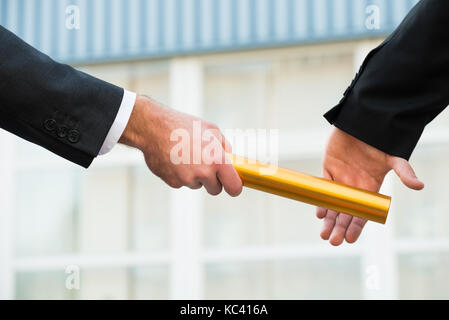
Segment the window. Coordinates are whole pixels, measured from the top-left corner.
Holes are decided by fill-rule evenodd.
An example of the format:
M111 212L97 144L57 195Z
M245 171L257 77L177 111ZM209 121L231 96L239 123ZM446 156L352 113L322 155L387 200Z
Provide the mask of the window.
M321 224L314 216L314 207L247 189L240 198L232 199L224 195L214 198L200 191L194 197L178 195L183 191L173 191L147 170L139 153L119 146L109 155L96 160L90 171L85 171L38 148L8 135L0 139L5 154L12 154L12 160L0 162L0 171L10 178L0 180L0 190L13 190L9 205L3 203L2 220L10 223L2 227L12 234L10 242L0 246L0 255L5 258L0 280L0 295L25 299L128 299L200 298L213 299L276 299L447 298L449 239L449 221L446 213L448 183L445 156L449 151L449 130L447 116L443 115L427 131L413 160L417 173L427 183L425 192L417 193L405 189L394 176L388 176L383 192L393 195L394 202L388 224L384 226L369 224L360 242L335 249L318 238ZM224 128L280 128L280 165L319 176L321 157L329 128L320 116L336 103L353 76L354 54L358 43L336 44L195 57L202 69L204 95L203 116ZM160 60L87 67L86 70L135 91L146 93L163 102L172 100L170 86L171 61ZM80 290L66 290L68 265L80 266ZM198 208L197 216L186 225L172 219L184 208ZM190 252L179 252L178 248L187 248ZM378 283L369 282L373 274ZM13 279L11 287L2 285ZM182 198L183 204L174 203Z

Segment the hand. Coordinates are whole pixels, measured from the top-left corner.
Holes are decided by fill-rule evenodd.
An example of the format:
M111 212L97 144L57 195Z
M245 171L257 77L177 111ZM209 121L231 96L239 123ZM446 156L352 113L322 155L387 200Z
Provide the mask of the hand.
M391 156L355 138L336 128L331 135L326 150L323 166L323 175L325 178L378 193L386 175L392 170L398 175L404 185L415 190L422 190L424 185L416 176L409 162L401 158ZM329 240L332 245L337 246L341 245L345 239L349 243L353 243L357 241L367 221L363 219L351 216L322 208L318 208L316 214L319 219L324 219L323 228L321 234L322 240Z
M147 165L152 172L173 188L180 188L184 186L194 189L200 189L203 185L211 195L219 195L224 188L229 195L238 196L242 191L242 182L238 174L230 163L225 161L225 152L232 152L231 147L217 127L212 124L192 116L169 109L146 97L139 96L134 107L130 120L119 142L126 145L137 148L143 152ZM192 161L175 164L172 158L172 150L180 141L173 141L172 134L179 129L188 134L189 143L187 158ZM209 141L203 141L203 134L205 130L218 145L211 154L212 159L206 162L202 161L197 165L193 160L194 144L199 143L202 153ZM200 124L201 132L194 134L194 123ZM192 141L198 135L202 141Z

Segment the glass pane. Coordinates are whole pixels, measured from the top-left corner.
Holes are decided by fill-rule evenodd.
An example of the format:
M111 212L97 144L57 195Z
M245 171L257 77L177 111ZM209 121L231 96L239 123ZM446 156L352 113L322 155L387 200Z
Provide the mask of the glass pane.
M16 152L18 163L22 165L30 165L35 161L44 164L44 166L47 161L51 161L51 163L57 163L58 165L70 167L71 166L70 162L56 155L37 145L21 139L20 138L16 138L17 143Z
M327 53L322 48L314 52L303 53L287 58L280 57L277 62L275 72L273 73L271 85L267 88L272 101L268 115L270 126L284 130L291 129L322 129L325 124L322 119L322 115L338 103L354 75L353 68L353 57L349 49L347 52ZM256 110L253 112L261 112Z
M131 282L129 277L130 271L126 269L99 269L95 270L91 270L81 271L81 283L78 297L81 299L104 299L109 300L124 299L128 299Z
M246 299L270 299L270 289L268 281L269 277L269 263L259 262L255 263L210 264L205 267L205 299L231 299L235 300Z
M265 127L265 120L264 111L268 106L268 86L269 82L268 73L271 67L268 63L260 63L248 62L244 64L241 63L211 66L205 70L205 110L204 115L207 120L212 121L219 125L222 129L241 128L261 128Z
M361 299L361 285L360 258L353 258L343 257L332 259L309 259L288 261L270 262L211 264L205 267L205 291L206 299Z
M154 62L150 62L146 61L134 63L130 71L130 78L131 78L129 90L150 96L154 99L162 103L167 104L169 103L169 64L164 60Z
M15 293L15 298L18 299L34 300L41 299L47 300L54 299L62 300L63 299L73 299L76 295L76 291L72 291L65 288L66 275L64 272L43 272L35 273L21 272L16 274Z
M230 63L211 63L205 70L205 118L213 121L223 128L280 128L284 130L295 129L314 129L323 127L322 115L338 102L353 77L353 57L350 51L324 55L321 50L305 54L297 52L296 55L291 55L287 58L281 54L271 57L261 56L257 59L248 60L244 58Z
M231 198L225 194L215 197L206 196L205 201L203 217L203 237L204 245L208 247L234 247L267 244L266 222L267 216L267 197L261 193L250 189L245 189L242 195L237 198Z
M75 230L78 205L78 185L80 174L79 170L32 170L17 173L16 188L16 211L14 215L16 223L16 252L17 256L42 255L53 255L71 252L75 249Z
M449 173L447 169L447 157L449 154L449 148L446 146L430 146L419 148L411 161L415 169L418 176L425 182L426 186L424 190L420 192L416 192L408 189L404 186L396 179L394 194L394 204L396 208L395 214L397 219L395 225L398 236L405 237L424 238L422 239L449 237L449 204L447 200L447 190L449 190Z
M274 263L273 268L272 284L273 282L272 295L273 299L362 299L361 284L360 258L341 257L337 258L306 259L298 261L289 261Z
M105 269L89 270L81 272L81 289L79 292L79 298L84 299L106 299L110 300L119 299L169 299L169 269L166 265L160 267L149 267L122 269Z
M66 282L68 275L64 271L58 272L22 272L16 274L16 299L61 299L65 300L72 299L106 299L110 300L121 299L169 299L169 269L166 265L159 267L150 267L130 269L119 268L109 269L95 269L81 270L79 279L80 288L71 290L66 288Z
M81 253L97 253L101 252L105 253L125 251L128 247L128 229L129 209L130 203L128 203L129 195L128 193L130 188L129 169L125 168L103 168L86 171L83 176L83 182L81 188L81 199L79 223L79 248Z
M170 192L168 188L160 179L156 177L146 168L138 168L133 171L132 199L133 229L132 234L133 244L133 248L137 250L159 250L168 249L169 243L169 223L170 219L169 206L169 201Z
M169 299L169 279L170 269L166 266L162 266L160 267L142 268L138 268L134 269L131 275L132 277L132 294L130 298L134 299L143 300L152 300Z
M17 176L16 209L16 251L19 256L64 254L76 252L89 253L99 253L122 252L132 248L139 250L162 250L168 248L169 238L169 189L145 168L131 169L124 167L115 168L93 169L86 171L79 169L70 170L58 169L20 172ZM129 225L134 230L128 230Z
M400 299L449 299L449 293L447 289L449 281L449 253L426 253L422 254L417 254L403 255L399 256L399 272L400 294Z

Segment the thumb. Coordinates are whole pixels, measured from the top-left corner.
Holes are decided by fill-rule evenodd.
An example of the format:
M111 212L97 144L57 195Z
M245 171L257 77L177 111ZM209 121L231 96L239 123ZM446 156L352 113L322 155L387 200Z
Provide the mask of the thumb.
M401 180L404 185L411 189L416 190L420 190L424 189L424 183L419 180L416 175L412 167L409 162L404 159L396 157L392 159L392 168Z

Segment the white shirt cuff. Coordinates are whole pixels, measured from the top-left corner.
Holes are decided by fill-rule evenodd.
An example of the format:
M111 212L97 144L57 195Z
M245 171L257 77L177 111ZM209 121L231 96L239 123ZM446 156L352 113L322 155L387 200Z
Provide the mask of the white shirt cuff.
M115 146L118 142L124 131L127 125L134 107L137 96L136 93L134 93L124 90L124 95L118 112L114 122L110 129L108 134L98 155L103 155L111 151Z

